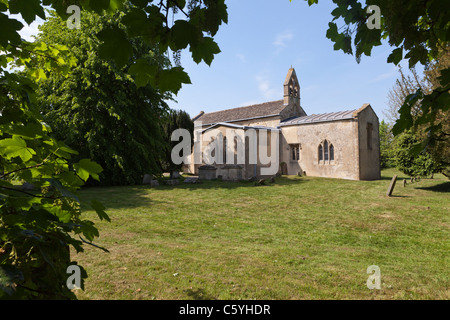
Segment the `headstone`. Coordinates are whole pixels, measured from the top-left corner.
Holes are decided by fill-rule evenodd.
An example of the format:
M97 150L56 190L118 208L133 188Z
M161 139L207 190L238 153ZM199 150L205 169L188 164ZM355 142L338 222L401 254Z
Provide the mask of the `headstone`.
M249 180L247 181L252 182L254 182L258 179L254 176L247 179Z
M275 176L272 176L269 180L270 183L275 183Z
M171 178L173 179L177 179L181 177L180 173L176 171L173 171L171 174Z
M179 180L177 179L168 179L167 181L167 185L177 185L179 184Z
M388 188L386 195L390 197L391 196L396 183L397 177L397 175L394 175Z
M159 187L159 183L158 180L152 180L150 184L151 187Z
M189 184L193 184L198 183L199 180L198 177L187 177L189 178L185 178L183 182Z
M142 184L151 184L151 182L153 179L152 175L148 174L144 174L144 175L143 179Z
M207 180L211 180L216 179L216 172L217 168L213 166L209 165L204 165L199 167L199 178L202 179Z
M407 187L406 186L407 182L406 184L406 179L403 179L403 187Z

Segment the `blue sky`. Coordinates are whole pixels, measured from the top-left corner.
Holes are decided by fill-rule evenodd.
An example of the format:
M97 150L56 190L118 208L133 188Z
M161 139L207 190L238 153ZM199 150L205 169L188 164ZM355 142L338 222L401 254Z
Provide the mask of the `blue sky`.
M222 52L216 55L210 67L204 63L196 64L192 59L188 50L182 51L182 65L191 78L192 84L183 86L176 98L177 102L168 101L170 108L186 110L193 117L201 111L210 112L253 104L282 99L283 82L290 67L294 67L300 83L301 105L307 114L313 114L357 109L365 103L370 103L381 121L384 117L383 112L387 107L387 96L389 89L393 86L398 75L397 67L385 61L393 48L386 44L373 49L370 57L363 56L360 64L356 62L355 57L333 49L333 43L325 37L328 24L332 20L331 12L335 7L330 0L321 0L318 5L309 6L305 0L227 0L229 23L221 26L215 38ZM37 33L37 26L43 21L39 19L30 26L25 25L21 33L23 38L30 39L31 35Z
M178 103L168 103L173 108L185 110L193 117L201 111L208 112L282 99L283 82L290 67L294 67L300 83L301 105L307 114L320 113L357 109L365 103L370 103L381 121L384 117L383 112L387 107L387 92L394 84L398 74L397 67L385 61L392 50L388 44L374 48L370 57L363 56L360 64L356 62L355 57L333 49L333 43L325 37L328 24L332 20L331 12L335 7L331 1L319 1L318 5L309 6L305 0L227 0L229 20L227 25L222 25L215 39L222 51L215 58L210 66L193 62L188 51L182 53L182 65L190 76L192 84L183 86L176 99Z

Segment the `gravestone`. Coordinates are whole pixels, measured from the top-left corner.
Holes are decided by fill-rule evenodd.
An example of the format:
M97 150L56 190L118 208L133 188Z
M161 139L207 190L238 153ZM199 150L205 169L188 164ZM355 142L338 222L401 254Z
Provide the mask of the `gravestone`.
M199 179L204 180L211 180L216 179L216 172L217 168L213 166L209 165L204 165L199 167Z
M396 183L397 177L397 175L394 175L388 188L386 195L390 197L391 196Z
M142 184L151 184L151 183L153 179L152 175L148 174L144 174L144 175L143 179Z
M177 185L179 184L179 180L177 179L168 179L166 183L168 184L166 185Z
M189 177L183 180L185 181L182 182L189 184L194 184L199 182L199 181L198 177Z
M174 170L171 174L171 178L173 179L177 179L181 177L179 172L175 171Z
M151 187L159 187L159 183L158 180L152 180L150 184Z

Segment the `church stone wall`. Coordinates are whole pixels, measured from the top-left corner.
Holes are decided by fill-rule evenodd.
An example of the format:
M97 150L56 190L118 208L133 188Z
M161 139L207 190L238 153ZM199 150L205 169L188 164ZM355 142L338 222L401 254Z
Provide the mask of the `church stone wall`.
M379 127L378 118L371 107L367 107L358 113L359 143L359 156L360 178L362 180L376 180L381 178L380 169L380 150Z
M273 116L275 117L259 118L255 119L241 120L243 121L230 122L231 124L249 126L261 126L275 128L279 125L280 121L280 117L278 116Z
M293 175L305 172L309 176L315 176L359 180L358 145L357 135L358 127L358 123L355 119L338 121L308 124L282 127L280 152L281 156L281 161L286 163L288 174ZM319 160L318 150L319 146L326 139L334 148L334 160ZM299 144L300 150L300 160L292 160L292 150L290 145Z

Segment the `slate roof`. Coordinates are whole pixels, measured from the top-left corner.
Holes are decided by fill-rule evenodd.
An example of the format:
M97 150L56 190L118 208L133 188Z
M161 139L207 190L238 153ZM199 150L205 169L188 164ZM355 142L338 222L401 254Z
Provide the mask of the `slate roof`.
M194 121L202 121L202 125L210 125L221 122L225 122L245 120L255 118L261 118L265 117L278 116L285 107L283 104L283 100L276 100L278 101L273 101L249 106L241 107L219 111L215 112L205 113L193 118L196 120Z
M237 125L224 122L219 122L215 124L210 126L210 127L203 129L202 132L205 132L213 128L221 126L231 127L232 128L245 130L250 129L261 130L280 131L280 129L271 127L262 126L256 125L258 126Z
M355 118L358 111L358 109L353 110L345 111L338 112L334 112L321 114L314 114L306 116L291 118L285 120L280 123L280 126L296 125L321 122L335 121Z

